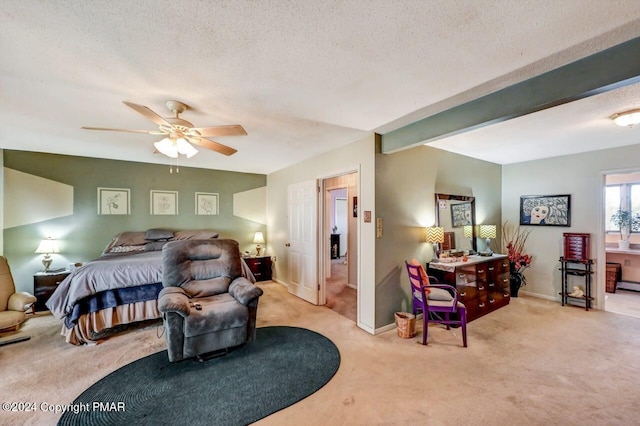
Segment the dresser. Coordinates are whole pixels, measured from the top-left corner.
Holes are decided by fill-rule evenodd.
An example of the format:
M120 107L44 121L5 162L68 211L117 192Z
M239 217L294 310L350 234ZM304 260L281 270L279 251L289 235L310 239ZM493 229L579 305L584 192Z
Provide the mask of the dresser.
M467 307L467 322L471 321L508 304L510 300L510 267L507 255L495 254L491 256L469 256L467 262L459 261L450 263L434 262L428 264L428 274L435 277L442 282L456 287L459 293L459 300Z

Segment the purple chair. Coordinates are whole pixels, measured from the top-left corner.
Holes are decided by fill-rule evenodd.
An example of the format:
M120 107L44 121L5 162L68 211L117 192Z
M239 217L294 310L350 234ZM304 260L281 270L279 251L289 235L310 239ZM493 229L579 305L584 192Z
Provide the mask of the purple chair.
M423 337L422 344L427 345L428 327L428 323L437 323L445 325L448 331L452 325L461 326L463 341L463 346L467 348L466 321L466 308L463 303L458 301L458 292L454 287L446 284L429 284L429 282L424 282L421 271L421 265L414 265L404 261L408 272L412 293L413 315L423 312ZM432 291L428 294L425 290L425 286ZM429 281L433 280L437 282L436 278L428 277ZM444 319L441 317L444 313Z

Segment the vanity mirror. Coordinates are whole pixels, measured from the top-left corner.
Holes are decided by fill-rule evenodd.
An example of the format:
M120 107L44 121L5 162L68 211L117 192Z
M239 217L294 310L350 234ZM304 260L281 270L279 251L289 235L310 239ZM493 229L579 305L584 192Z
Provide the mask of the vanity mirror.
M436 193L435 198L436 207L435 212L436 226L444 227L445 235L445 242L441 250L449 250L454 249L458 251L463 251L467 250L477 252L477 247L476 240L477 232L475 220L475 197L471 196L466 196Z

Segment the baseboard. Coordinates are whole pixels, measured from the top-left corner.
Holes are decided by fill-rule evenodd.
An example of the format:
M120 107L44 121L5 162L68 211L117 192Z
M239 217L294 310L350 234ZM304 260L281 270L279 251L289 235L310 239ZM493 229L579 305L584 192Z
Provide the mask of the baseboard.
M525 294L523 295L534 297L551 301L555 301L560 302L561 300L560 295L556 296L552 296L541 294L525 291L524 292L521 288L518 293L521 294Z
M396 328L396 326L395 322L390 324L389 324L382 327L376 328L373 333L375 335L379 334L392 330Z
M347 287L353 288L351 289L357 290L357 286L353 284L349 283L348 282Z

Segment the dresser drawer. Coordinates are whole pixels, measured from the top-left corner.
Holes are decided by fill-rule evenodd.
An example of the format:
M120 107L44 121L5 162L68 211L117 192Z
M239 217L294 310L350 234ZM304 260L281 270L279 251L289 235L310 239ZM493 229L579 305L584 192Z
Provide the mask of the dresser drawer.
M476 299L478 295L477 288L474 286L459 286L457 288L459 295L459 301L466 304L470 301Z

